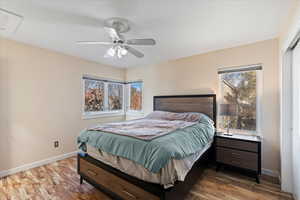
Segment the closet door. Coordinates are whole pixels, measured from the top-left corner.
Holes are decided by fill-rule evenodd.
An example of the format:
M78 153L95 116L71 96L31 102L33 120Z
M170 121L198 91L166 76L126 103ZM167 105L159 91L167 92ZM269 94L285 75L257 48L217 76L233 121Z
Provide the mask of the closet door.
M293 57L292 72L293 92L292 90L293 96L293 135L299 135L300 133L300 129L299 131L300 125L300 81L300 44L296 44L298 45L293 49Z
M294 190L296 198L300 199L300 158L299 154L300 150L300 41L297 46L293 49L293 62L292 66L293 96L293 132L292 140L293 152L293 168Z

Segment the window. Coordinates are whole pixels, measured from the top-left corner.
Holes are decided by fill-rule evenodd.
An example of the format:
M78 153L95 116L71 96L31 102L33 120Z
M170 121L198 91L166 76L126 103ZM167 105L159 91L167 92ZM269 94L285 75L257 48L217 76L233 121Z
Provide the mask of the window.
M117 82L98 79L95 78L83 77L84 91L84 108L83 115L88 118L91 117L104 114L124 114L123 99L124 101L124 83Z
M85 76L83 78L83 97L84 95L83 116L85 118L93 118L102 115L121 114L125 114L125 111L134 112L142 112L142 88L143 84L141 81L135 82L129 82L131 83L113 81ZM127 105L127 111L126 109L124 105Z
M219 75L221 95L221 104L230 105L231 112L224 114L219 113L218 128L223 131L228 128L229 128L231 132L244 133L257 133L259 129L259 112L260 108L259 101L259 97L261 84L260 77L261 69L262 69L260 65L253 65L255 66L239 67L241 68L219 70Z
M95 113L104 111L104 82L95 80L84 79L84 103L85 101L84 108L84 112L87 113Z
M111 111L122 110L123 108L123 84L115 83L108 83L108 110Z
M141 82L130 82L132 83L128 83L129 102L128 109L130 111L141 112L142 110L142 91L143 83Z

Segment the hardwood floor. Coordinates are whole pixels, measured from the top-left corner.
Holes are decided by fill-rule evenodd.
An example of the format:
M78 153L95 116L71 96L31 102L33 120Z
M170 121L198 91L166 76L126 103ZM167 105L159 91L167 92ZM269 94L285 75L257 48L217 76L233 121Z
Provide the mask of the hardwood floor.
M42 199L53 200L110 200L110 198L101 192L86 183L79 185L79 177L76 171L76 158L72 157L58 162L19 173L0 179L0 200L38 200ZM250 178L228 172L215 172L214 169L206 169L186 198L190 200L274 200L287 200L292 199L291 195L280 191L279 185L270 183L262 180L262 184L257 184Z

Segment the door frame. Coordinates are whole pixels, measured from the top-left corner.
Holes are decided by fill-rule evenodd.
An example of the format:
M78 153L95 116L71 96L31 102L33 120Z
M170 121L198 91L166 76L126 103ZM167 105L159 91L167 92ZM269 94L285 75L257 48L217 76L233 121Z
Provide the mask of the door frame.
M281 161L281 189L286 192L293 193L293 171L292 152L293 122L292 124L293 116L292 108L293 103L292 82L292 50L288 49L283 55L281 69L281 77L280 104L280 145L281 149L280 153Z

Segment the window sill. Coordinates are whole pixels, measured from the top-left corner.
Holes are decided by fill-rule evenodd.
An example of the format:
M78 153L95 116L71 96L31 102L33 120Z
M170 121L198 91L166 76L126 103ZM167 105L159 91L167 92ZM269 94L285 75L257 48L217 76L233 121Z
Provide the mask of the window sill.
M144 116L144 112L142 111L128 111L127 110L126 115L131 116Z
M229 129L229 133L237 135L241 135L254 136L261 136L260 132L256 131L248 131L236 129ZM217 132L227 133L227 128L226 130L222 129L217 129Z
M125 113L123 112L103 112L105 113L94 114L86 115L82 115L82 119L85 120L98 118L109 117L114 117L125 116Z

